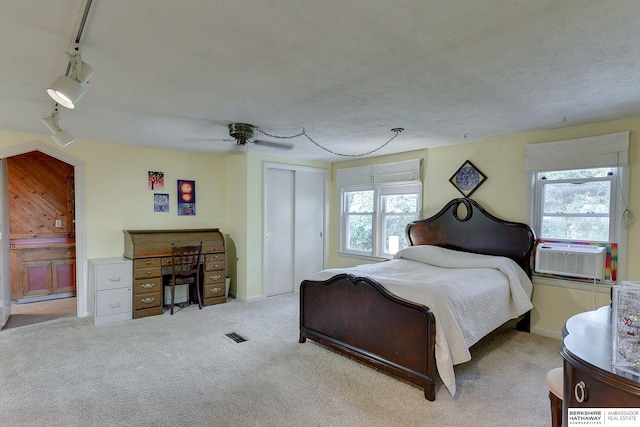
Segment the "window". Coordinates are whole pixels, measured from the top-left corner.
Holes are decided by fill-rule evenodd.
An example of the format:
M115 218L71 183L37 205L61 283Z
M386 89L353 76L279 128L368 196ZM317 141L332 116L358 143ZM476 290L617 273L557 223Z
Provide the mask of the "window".
M365 256L390 258L399 250L408 246L404 232L407 224L419 218L419 207L421 203L420 185L401 185L372 186L371 188L342 188L342 227L343 233L342 252Z
M617 194L616 177L617 168L588 169L546 172L537 173L536 185L537 199L540 205L535 208L538 219L535 223L539 225L537 232L539 238L545 240L551 239L558 240L610 243L614 241L615 209L614 195Z
M407 223L419 219L422 202L422 184L420 180L421 173L420 168L422 162L418 159L408 161L349 168L338 169L336 179L340 193L341 230L340 253L377 258L390 258L399 250L408 246L404 233Z
M627 207L629 180L629 131L569 140L524 145L524 171L531 174L530 222L540 242L600 246L606 248L604 281L609 284L622 280L626 269L626 246L627 234L625 228L633 222L633 214ZM574 262L573 258L567 258L567 265Z

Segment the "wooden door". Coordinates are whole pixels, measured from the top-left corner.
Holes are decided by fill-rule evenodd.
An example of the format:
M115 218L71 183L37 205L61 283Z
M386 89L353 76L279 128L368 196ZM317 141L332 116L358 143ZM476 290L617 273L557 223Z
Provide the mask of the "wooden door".
M11 295L10 266L8 245L9 239L9 222L6 220L9 218L7 198L8 186L6 159L1 159L0 162L0 312L0 328L4 327L11 313Z

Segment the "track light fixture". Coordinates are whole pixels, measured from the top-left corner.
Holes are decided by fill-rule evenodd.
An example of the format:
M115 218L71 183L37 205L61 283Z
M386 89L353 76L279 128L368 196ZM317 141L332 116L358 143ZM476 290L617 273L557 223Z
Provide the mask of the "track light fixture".
M75 141L75 139L68 130L64 130L59 126L58 121L58 109L56 105L52 111L51 115L49 116L42 117L42 121L53 134L52 137L59 146L64 147L70 144Z
M52 99L57 103L69 109L74 109L78 102L84 94L84 87L94 72L93 68L89 65L82 61L79 51L79 47L76 43L73 53L66 52L70 58L69 62L71 71L69 75L61 75L47 88L47 92Z

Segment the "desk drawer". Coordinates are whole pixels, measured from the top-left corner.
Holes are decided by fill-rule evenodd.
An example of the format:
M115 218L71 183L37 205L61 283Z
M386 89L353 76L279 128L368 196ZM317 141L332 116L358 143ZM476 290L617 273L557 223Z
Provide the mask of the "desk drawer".
M161 267L148 267L150 268L136 269L134 271L134 278L136 279L140 279L157 277L161 276Z
M119 289L113 289L98 291L96 295L96 316L106 316L125 313L131 313L131 306L132 302L130 288L121 288Z
M161 307L161 291L156 292L134 295L133 300L134 309L137 310L151 308Z
M219 270L215 271L205 271L204 274L204 278L203 282L206 287L206 285L222 283L224 288L225 275L225 271L223 270Z
M157 292L161 293L162 289L162 281L161 277L156 277L148 279L135 279L134 284L133 292L134 296L151 293Z
M203 287L203 293L202 297L207 298L225 296L225 285L224 280L223 282L214 284L205 284Z
M135 270L139 269L143 269L153 267L160 267L161 265L161 259L163 258L157 257L153 258L147 258L135 259L134 262L134 268Z

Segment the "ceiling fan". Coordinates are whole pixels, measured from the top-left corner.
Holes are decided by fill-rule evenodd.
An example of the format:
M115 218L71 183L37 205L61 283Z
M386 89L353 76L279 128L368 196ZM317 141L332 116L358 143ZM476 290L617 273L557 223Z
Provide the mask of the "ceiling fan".
M263 146L289 150L293 148L293 144L280 142L261 140L256 140L252 139L254 135L254 129L255 127L249 124L241 123L230 123L228 126L229 134L238 145L245 146L248 142Z

